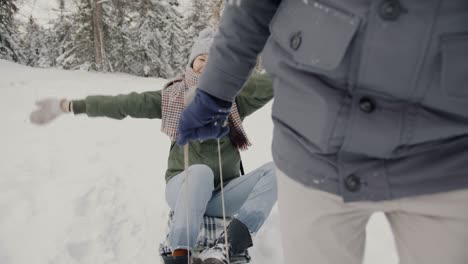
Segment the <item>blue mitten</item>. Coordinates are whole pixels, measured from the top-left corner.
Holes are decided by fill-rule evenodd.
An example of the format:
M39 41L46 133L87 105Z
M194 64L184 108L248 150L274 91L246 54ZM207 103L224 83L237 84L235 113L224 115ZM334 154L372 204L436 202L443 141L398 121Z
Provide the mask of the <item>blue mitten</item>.
M178 130L178 138L177 143L180 145L185 145L190 140L204 140L216 138L219 138L225 135L229 132L229 126L226 125L232 106L232 102L228 102L217 98L199 89L197 89L194 99L185 109L182 113L180 118Z

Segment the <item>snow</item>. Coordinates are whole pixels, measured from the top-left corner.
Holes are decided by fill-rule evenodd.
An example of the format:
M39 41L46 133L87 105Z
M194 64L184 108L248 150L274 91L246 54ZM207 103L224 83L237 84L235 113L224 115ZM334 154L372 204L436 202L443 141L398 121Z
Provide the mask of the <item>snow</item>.
M170 141L160 132L160 120L133 119L117 120L67 115L61 116L54 122L44 127L35 126L29 123L28 116L34 105L35 100L50 96L74 99L93 94L116 94L160 89L166 80L161 79L136 77L124 74L109 74L51 69L35 69L0 60L0 118L2 125L0 144L2 150L0 154L0 264L28 264L32 263L63 264L129 264L133 263L146 264L159 263L158 246L163 237L168 209L164 196L164 175ZM246 169L250 170L270 160L270 148L272 125L269 117L271 104L246 120L245 127L255 145L243 157ZM377 214L369 221L367 250L365 263L396 264L397 260L390 229L382 214ZM254 264L266 263L283 264L277 207L254 240L255 247L251 252Z
M31 16L38 20L41 25L47 25L50 20L58 17L57 8L58 10L58 4L56 0L20 0L18 2L19 14L18 18L25 21ZM67 5L73 2L71 1L67 1Z

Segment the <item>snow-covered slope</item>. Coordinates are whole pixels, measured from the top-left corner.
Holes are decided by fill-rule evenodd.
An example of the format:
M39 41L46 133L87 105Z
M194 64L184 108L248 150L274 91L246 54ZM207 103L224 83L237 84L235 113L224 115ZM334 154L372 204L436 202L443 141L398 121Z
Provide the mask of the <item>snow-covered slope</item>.
M158 246L163 236L168 208L164 199L164 173L170 141L159 131L160 120L128 119L120 121L102 118L89 118L82 116L65 115L45 127L34 126L29 123L28 116L37 99L50 96L74 99L93 94L113 94L160 89L164 83L163 79L141 78L123 74L108 74L48 69L35 69L0 60L0 147L0 264L7 264L86 264L152 264L159 263ZM271 105L269 105L245 121L246 128L254 145L243 157L246 169L249 170L271 160L270 147L272 125L269 117ZM368 250L366 254L366 264L392 264L397 263L390 231L383 215L376 215L370 222L368 229ZM286 263L282 259L277 207L255 239L255 249L251 251L255 264L265 263L274 264Z

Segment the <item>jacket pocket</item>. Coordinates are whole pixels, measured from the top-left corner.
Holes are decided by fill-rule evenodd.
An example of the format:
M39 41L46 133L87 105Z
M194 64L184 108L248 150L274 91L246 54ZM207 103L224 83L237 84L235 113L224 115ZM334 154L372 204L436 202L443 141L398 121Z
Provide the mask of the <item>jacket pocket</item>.
M275 41L286 51L291 55L294 61L305 66L317 68L328 71L336 69L342 61L351 42L359 27L360 21L359 17L352 15L321 2L306 0L283 0L278 10L270 25L271 34Z
M468 33L462 33L458 34L452 34L443 36L441 40L442 48L442 61L441 84L442 89L446 92L448 96L460 98L461 97L468 98Z

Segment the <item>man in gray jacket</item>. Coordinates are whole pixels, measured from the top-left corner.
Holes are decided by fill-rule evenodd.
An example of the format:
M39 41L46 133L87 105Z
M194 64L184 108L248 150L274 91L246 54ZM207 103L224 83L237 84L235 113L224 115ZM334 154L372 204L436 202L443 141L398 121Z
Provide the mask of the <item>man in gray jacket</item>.
M275 89L273 155L278 168L279 204L284 252L287 263L342 263L357 264L362 262L365 240L365 226L371 214L380 210L385 213L393 230L401 264L468 264L468 111L468 0L355 0L240 0L228 2L208 63L199 83L198 95L202 100L195 100L183 113L179 129L182 140L216 137L222 132L223 108L234 99L254 66L259 53L263 50L263 64L273 79ZM186 121L194 117L201 122L195 124Z

